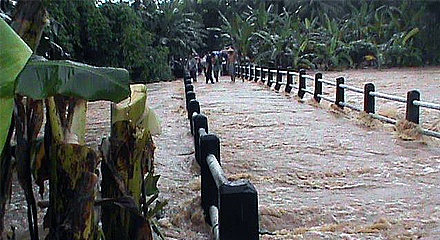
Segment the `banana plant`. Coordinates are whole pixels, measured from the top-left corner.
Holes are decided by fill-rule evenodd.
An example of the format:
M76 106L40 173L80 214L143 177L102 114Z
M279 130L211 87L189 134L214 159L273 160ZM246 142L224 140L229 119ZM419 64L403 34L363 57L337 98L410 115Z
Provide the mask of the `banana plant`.
M31 188L30 155L31 151L29 146L36 146L33 142L37 135L41 126L36 119L41 119L43 108L38 107L39 103L45 101L47 114L47 125L44 136L50 135L49 141L41 145L46 159L49 159L49 165L35 164L41 168L49 168L50 202L48 213L49 225L49 234L46 239L95 239L97 235L97 226L94 222L94 206L95 194L94 187L98 179L95 173L97 162L97 154L85 145L86 101L103 100L118 102L129 95L129 74L125 69L111 68L101 68L70 61L50 61L40 58L36 58L26 63L27 58L31 52L7 24L1 19L2 38L1 36L2 49L12 45L11 51L2 52L0 61L5 69L7 74L0 82L1 101L6 103L2 111L0 129L6 129L6 134L10 133L11 105L15 102L15 122L17 141L15 154L20 181L24 189L28 204L29 233L32 239L38 239L38 228L36 218L35 202ZM8 197L7 193L3 194L10 184L11 159L8 155L10 136L2 134L0 139L2 150L1 168L2 182L2 193L1 198L2 204ZM18 76L12 69L20 70L26 62L25 67ZM8 58L16 53L16 58Z
M0 74L0 152L0 233L0 239L4 239L4 223L5 205L10 198L11 186L12 169L10 140L12 136L12 130L11 125L14 106L14 86L15 80L31 55L32 51L28 46L7 24L1 17L0 19L0 30L1 34L0 39L0 67L1 76Z
M92 239L96 238L97 227L94 221L94 212L95 186L98 180L95 170L98 162L97 155L94 150L85 145L85 129L87 105L87 101L104 100L119 102L130 93L129 84L129 74L125 69L111 68L100 68L70 61L49 61L40 59L29 62L16 80L15 93L36 100L44 100L46 104L48 125L45 134L50 134L50 142L43 143L49 151L45 153L48 164L38 163L37 173L43 168L49 168L49 177L50 195L50 203L48 212L50 221L49 234L47 239Z
M154 171L153 164L155 147L151 135L160 133L160 127L159 122L153 111L147 106L147 90L144 84L131 85L131 96L117 104L112 104L111 124L111 137L104 139L101 145L103 160L101 167L103 180L101 190L103 199L119 199L130 195L131 209L115 204L102 206L103 211L102 224L104 234L108 240L127 239L152 239L151 228L158 230L154 217L167 203L156 201L156 206L151 209L150 205L158 198L158 191L156 186L159 176L153 175Z

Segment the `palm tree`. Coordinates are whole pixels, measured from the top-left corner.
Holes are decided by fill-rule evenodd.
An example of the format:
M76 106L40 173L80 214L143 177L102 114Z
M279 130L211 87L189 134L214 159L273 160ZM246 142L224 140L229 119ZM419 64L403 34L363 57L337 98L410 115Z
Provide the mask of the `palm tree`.
M157 8L150 16L150 22L147 23L147 27L153 30L156 35L156 44L159 45L168 47L170 52L177 56L183 57L188 55L190 53L195 52L204 45L203 41L206 37L207 33L203 26L200 22L197 14L190 12L184 12L184 5L179 1L173 1L168 0L158 2Z

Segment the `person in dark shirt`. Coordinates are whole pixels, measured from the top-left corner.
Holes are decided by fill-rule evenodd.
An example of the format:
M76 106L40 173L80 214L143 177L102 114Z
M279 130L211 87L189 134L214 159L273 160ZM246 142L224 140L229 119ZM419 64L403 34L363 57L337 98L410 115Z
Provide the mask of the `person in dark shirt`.
M206 56L206 63L207 67L205 76L206 78L206 83L207 85L210 80L213 85L214 83L214 81L212 75L212 69L211 54L208 53Z

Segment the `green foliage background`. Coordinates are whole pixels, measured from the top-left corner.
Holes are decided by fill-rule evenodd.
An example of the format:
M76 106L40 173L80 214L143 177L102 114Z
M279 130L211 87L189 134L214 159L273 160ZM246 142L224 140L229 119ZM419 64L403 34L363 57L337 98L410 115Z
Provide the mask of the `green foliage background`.
M101 1L87 0L77 1L60 0L51 2L48 10L52 20L46 34L69 53L72 59L99 66L123 67L129 70L133 81L146 82L173 79L170 63L175 60L184 59L194 51L201 55L207 52L221 49L229 45L235 46L241 62L249 61L268 66L277 66L298 68L302 67L326 70L346 68L438 65L440 61L440 42L436 40L440 33L440 2L434 1L397 0L393 1L375 0L356 1L352 0L327 1L305 0L290 1L250 0L167 0Z

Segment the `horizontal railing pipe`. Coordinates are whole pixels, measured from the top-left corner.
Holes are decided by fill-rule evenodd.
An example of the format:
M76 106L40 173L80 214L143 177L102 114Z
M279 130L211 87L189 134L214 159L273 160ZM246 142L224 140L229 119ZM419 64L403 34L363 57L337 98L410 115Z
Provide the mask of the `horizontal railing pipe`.
M340 87L345 89L348 90L359 93L363 94L363 92L364 90L360 88L350 86L345 84L341 84Z
M289 94L293 88L298 91L298 97L303 98L306 93L312 94L315 101L319 102L323 100L334 103L342 109L346 107L356 111L363 111L369 114L374 118L386 122L396 124L397 120L388 118L375 113L376 109L375 103L377 98L404 103L406 103L406 111L405 120L418 124L420 124L420 107L438 110L440 110L440 104L421 101L419 92L414 90L407 93L407 98L392 95L375 91L374 84L370 83L365 84L363 89L349 85L344 83L344 77L337 78L335 82L324 79L321 73L316 73L315 76L307 75L302 69L298 72L288 70L284 70L280 68L274 69L259 67L255 66L255 70L260 69L261 81L264 83L266 79L268 87L275 83L274 90L279 90L282 85L286 85L284 91ZM363 108L354 105L345 101L345 90L363 94ZM335 100L323 93L323 84L336 87ZM430 130L422 129L423 134L430 136L438 137L440 133ZM307 79L314 80L314 90L307 89ZM295 86L294 76L298 76L299 83ZM286 84L281 80L283 75L286 75ZM276 73L276 80L273 80L273 73Z
M336 83L325 79L320 79L320 82L324 83L328 85L334 86L338 85Z
M217 188L221 188L219 187L224 184L228 181L220 165L220 164L216 158L217 157L212 154L209 154L206 159L207 166L208 166L211 173L216 184Z
M211 227L213 238L215 240L220 240L219 229L219 212L217 207L213 205L209 207L209 214L211 223Z
M436 104L428 102L421 101L415 100L414 99L413 104L417 106L424 107L432 109L440 110L440 104Z
M372 96L381 98L395 101L403 103L406 103L407 99L406 99L402 97L395 96L388 94L377 92L370 92L371 97Z

